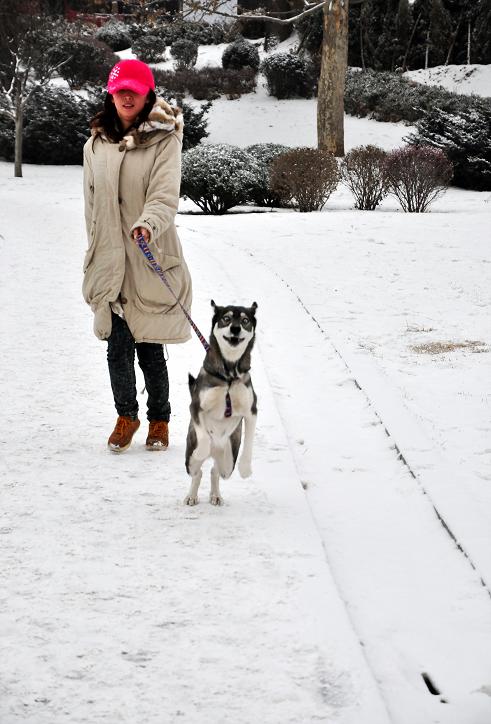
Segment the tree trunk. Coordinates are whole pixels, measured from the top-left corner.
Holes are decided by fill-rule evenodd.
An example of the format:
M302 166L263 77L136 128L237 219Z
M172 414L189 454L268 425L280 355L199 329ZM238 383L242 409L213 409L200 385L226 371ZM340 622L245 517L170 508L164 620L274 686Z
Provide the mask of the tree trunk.
M14 177L22 177L22 152L23 130L23 112L22 103L21 80L20 78L16 79L15 94L15 153L14 160L15 164Z
M336 156L344 156L344 96L347 65L348 43L348 8L349 0L325 0L323 12L323 39L321 55L321 67L318 92L317 121L318 148L332 152Z
M472 21L468 20L468 24L467 43L467 65L470 65L471 53L471 22Z

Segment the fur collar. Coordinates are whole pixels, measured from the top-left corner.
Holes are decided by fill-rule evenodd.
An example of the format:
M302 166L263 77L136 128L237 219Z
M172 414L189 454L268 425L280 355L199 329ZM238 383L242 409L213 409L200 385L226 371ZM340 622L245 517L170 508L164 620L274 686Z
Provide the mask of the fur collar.
M137 128L133 128L123 138L120 143L120 149L131 150L139 146L144 146L153 141L152 135L159 131L165 131L169 132L176 131L182 133L183 127L183 119L182 110L178 107L172 106L162 98L157 98L155 103L149 114L148 119ZM104 131L100 126L91 130L94 137L100 136L107 141Z

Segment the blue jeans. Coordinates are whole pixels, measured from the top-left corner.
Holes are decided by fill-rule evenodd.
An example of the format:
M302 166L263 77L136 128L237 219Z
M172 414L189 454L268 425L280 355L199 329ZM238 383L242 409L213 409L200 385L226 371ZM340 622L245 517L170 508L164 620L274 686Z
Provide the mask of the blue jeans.
M147 410L147 420L169 420L171 410L169 400L169 384L167 368L162 345L151 343L136 343L125 320L112 312L112 330L108 342L107 357L110 377L116 410L119 415L136 418L138 414L138 408L135 371L135 347L139 365L142 370L148 395Z

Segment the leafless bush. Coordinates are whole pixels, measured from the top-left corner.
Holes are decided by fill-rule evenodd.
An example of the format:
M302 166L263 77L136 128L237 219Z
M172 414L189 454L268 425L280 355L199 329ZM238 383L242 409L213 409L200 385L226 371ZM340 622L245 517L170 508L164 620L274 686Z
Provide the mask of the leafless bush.
M346 154L341 163L340 172L342 181L352 192L356 201L355 208L362 210L373 210L388 193L385 166L387 154L383 149L372 145L356 147Z
M395 150L388 155L385 165L389 193L397 198L405 212L425 212L433 201L446 190L452 178L453 170L452 164L441 150L428 146L407 146Z
M321 209L339 182L339 173L336 160L332 153L311 148L300 147L279 155L273 160L271 167L270 183L272 191L285 203L292 203L301 211L307 212Z

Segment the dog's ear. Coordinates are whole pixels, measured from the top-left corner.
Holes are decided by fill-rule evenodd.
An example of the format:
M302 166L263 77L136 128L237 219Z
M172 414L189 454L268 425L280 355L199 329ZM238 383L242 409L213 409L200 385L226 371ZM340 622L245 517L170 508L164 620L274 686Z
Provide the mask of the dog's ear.
M211 306L214 308L212 309L216 309L216 305L217 306L213 299L211 301Z
M250 308L250 309L252 312L252 314L255 314L255 312L258 306L256 302L253 302Z
M194 378L189 372L188 374L188 383L190 391L192 392L196 382L196 378Z

